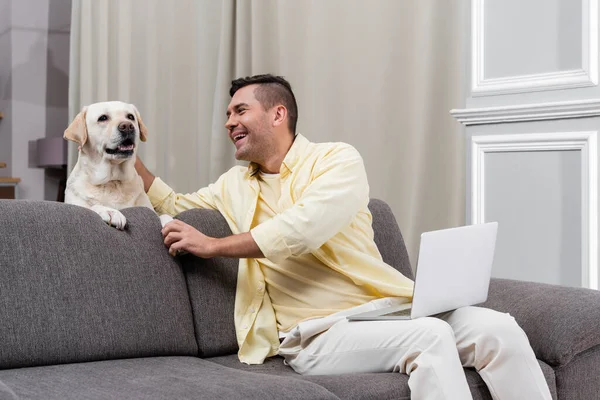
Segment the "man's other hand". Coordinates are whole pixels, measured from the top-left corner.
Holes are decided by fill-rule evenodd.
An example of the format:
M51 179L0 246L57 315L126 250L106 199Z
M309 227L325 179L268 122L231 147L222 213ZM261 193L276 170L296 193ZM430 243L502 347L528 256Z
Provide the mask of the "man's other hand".
M263 253L254 240L250 232L243 233L221 238L214 238L205 235L193 227L179 220L173 220L165 225L162 230L164 242L172 256L178 255L182 252L187 252L202 258L224 257L245 258L264 258Z
M174 256L183 252L187 252L202 258L210 258L215 256L214 249L215 238L208 237L193 227L179 220L173 220L165 225L162 230L163 239L165 244L169 250L169 254Z

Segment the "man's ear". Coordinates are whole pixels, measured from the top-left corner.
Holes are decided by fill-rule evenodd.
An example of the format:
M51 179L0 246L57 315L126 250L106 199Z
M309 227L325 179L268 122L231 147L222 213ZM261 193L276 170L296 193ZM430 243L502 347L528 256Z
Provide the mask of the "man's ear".
M70 140L75 142L82 146L87 142L88 136L87 128L86 123L86 117L87 107L83 107L81 112L76 116L72 122L64 132L64 139Z
M279 105L274 108L274 116L273 125L276 126L280 125L286 121L287 114L287 110L284 105Z
M141 117L139 112L135 106L134 107L135 111L137 120L138 122L140 134L140 140L144 142L147 140L147 129Z

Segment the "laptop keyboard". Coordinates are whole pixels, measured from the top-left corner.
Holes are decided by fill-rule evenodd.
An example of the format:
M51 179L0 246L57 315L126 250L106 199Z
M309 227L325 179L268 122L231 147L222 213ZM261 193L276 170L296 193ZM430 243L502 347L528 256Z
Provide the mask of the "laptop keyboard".
M410 317L411 313L411 309L409 308L407 309L406 309L394 312L384 314L386 315L384 316L405 316Z

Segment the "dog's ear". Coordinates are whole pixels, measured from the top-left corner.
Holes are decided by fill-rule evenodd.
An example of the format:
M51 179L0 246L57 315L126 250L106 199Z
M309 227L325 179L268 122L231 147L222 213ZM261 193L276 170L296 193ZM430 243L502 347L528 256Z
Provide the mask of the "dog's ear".
M65 131L63 135L64 139L70 140L75 142L82 146L87 142L88 136L87 128L86 123L86 115L87 107L83 107L82 111L77 115L69 126Z
M144 143L147 139L147 129L141 117L139 112L135 106L134 107L139 127L140 135L140 140Z

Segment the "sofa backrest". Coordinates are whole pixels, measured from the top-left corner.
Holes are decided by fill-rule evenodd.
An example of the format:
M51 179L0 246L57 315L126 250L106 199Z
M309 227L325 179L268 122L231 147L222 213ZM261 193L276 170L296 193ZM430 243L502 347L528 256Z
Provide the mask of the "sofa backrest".
M369 209L373 217L372 222L374 233L374 240L379 250L384 261L398 270L407 277L414 280L414 277L405 243L399 227L392 211L387 203L378 199L371 199L369 205Z
M238 349L234 324L234 307L238 266L239 260L235 258L221 258L203 259L188 254L179 257L185 273L194 316L194 324L200 357L209 357L236 353ZM196 209L180 213L176 218L193 226L210 237L222 238L233 234L224 218L218 211L210 210Z
M122 210L128 221L127 229L121 232L105 224L96 213L84 208L57 202L0 200L0 368L6 368L133 357L172 355L198 355L191 309L184 275L163 244L159 219L151 209L139 207Z
M226 258L203 259L189 255L180 257L187 279L194 317L195 331L201 357L210 357L235 353L238 349L235 333L233 314L237 279L238 259ZM405 245L399 228L390 207L382 200L372 199L369 205L373 218L374 238L384 261L412 279L413 275ZM196 209L180 213L177 218L195 227L207 235L213 237L224 237L232 234L222 215L218 211Z

